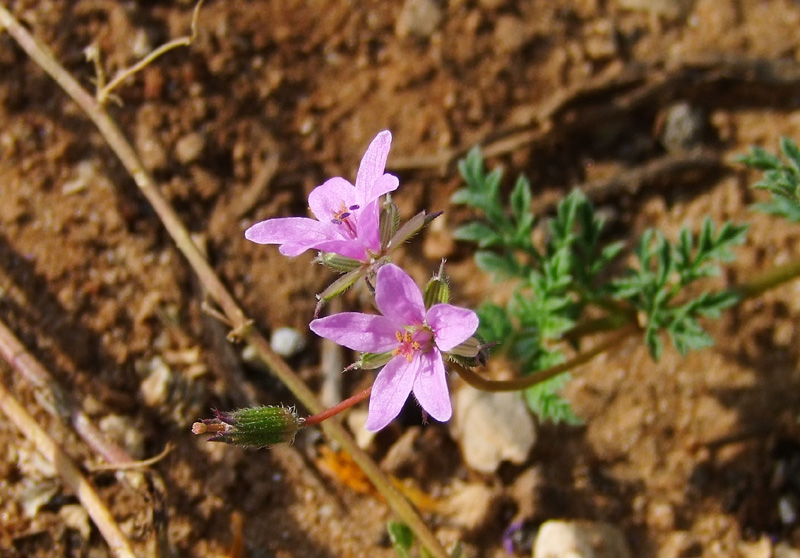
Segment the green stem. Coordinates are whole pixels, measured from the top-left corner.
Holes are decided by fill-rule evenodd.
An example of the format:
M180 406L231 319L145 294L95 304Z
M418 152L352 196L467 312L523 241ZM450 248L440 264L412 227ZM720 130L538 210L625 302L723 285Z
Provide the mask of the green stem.
M795 260L769 269L757 275L741 285L732 287L730 290L738 294L742 300L756 297L771 289L781 285L800 276L800 260Z
M495 392L516 391L523 390L550 379L576 367L588 362L597 356L619 344L631 335L639 330L635 324L630 323L609 336L593 348L579 354L574 358L561 364L536 372L531 375L510 380L491 380L480 376L472 370L452 361L450 364L461 377L471 386L483 391Z
M278 355L274 353L265 337L257 331L193 241L184 225L167 200L162 196L149 172L145 169L138 155L114 121L90 94L55 59L51 53L22 26L4 6L0 4L0 28L4 27L20 46L81 108L94 123L149 202L179 249L195 272L211 298L217 303L231 323L234 332L254 347L260 357L278 378L312 414L323 412L324 408L310 389ZM325 421L320 425L326 435L348 453L386 500L396 515L411 528L423 546L436 558L448 558L448 554L425 524L418 512L394 487L389 479L337 421Z

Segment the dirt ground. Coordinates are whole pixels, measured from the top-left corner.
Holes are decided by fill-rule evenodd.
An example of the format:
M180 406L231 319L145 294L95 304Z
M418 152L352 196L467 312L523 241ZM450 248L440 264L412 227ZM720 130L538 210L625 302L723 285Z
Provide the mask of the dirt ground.
M446 256L457 303L475 306L494 288L474 267L469 247L452 241L452 230L471 215L447 203L460 182L453 162L477 142L511 175L527 173L542 213L569 189L582 184L611 220L613 235L631 240L653 225L674 236L682 224L698 225L703 215L752 222L750 237L722 281L733 284L759 270L800 257L800 227L749 212L754 176L732 161L754 143L774 150L781 134L800 139L800 3L790 0L472 0L384 2L254 1L208 1L201 10L198 39L191 47L170 52L118 89L112 113L238 300L265 333L286 325L306 333L318 293L333 277L302 256L292 260L243 239L245 227L271 216L304 215L308 192L330 176L354 177L362 152L376 132L388 128L395 135L388 167L402 180L396 199L405 218L422 209L446 213L405 252L405 262L422 280ZM102 470L88 474L141 556L157 556L160 533L170 555L200 557L391 557L384 524L392 517L387 505L370 492L358 492L353 476L321 464L323 439L309 433L292 446L254 452L207 442L190 434L193 420L241 404L240 390L224 381L233 369L245 377L261 403L294 403L290 393L225 341L226 328L201 310L204 294L156 216L87 118L5 33L0 35L0 317L91 417L138 458L151 457L172 443L174 450L154 467L164 485ZM708 326L717 346L682 359L672 349L655 365L637 339L579 369L566 394L586 424L581 427L540 425L536 447L523 465L504 464L495 475L481 475L465 466L445 424L422 427L411 462L398 475L440 501L464 484L484 485L495 503L473 523L443 511L426 513L427 522L445 541L464 540L467 556L506 557L501 534L512 522L523 521L528 535L550 517L606 520L622 528L636 557L769 556L770 545L800 546L800 448L798 383L800 283L794 282L743 304ZM82 51L96 43L110 74L190 29L191 1L21 0L4 3L89 88L94 74ZM108 548L53 469L10 422L0 422L0 556L109 556ZM68 452L87 468L101 461L70 431L44 411L31 386L3 363L0 379ZM309 348L290 362L315 389L320 386L320 343L309 335ZM410 413L369 446L378 461L420 418ZM358 373L344 378L345 393L364 384Z

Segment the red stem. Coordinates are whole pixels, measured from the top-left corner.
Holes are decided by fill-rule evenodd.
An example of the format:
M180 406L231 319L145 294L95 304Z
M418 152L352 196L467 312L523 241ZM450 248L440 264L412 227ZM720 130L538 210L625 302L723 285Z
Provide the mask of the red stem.
M302 426L306 427L315 425L343 411L368 398L371 393L372 386L367 388L334 406L320 413L310 416L303 420Z

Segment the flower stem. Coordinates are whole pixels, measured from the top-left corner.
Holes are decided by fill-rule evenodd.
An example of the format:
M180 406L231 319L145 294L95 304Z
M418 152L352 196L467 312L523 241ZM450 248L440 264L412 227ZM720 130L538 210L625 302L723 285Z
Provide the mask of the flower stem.
M787 263L773 267L757 275L746 282L738 286L734 286L731 290L739 295L743 299L754 298L773 288L777 287L787 282L800 276L800 260L794 260Z
M372 385L358 393L344 400L338 404L320 413L313 415L302 420L302 427L306 427L316 425L329 418L343 411L368 398L371 393Z
M531 375L510 380L490 380L479 375L472 370L457 363L451 362L450 364L469 385L483 391L493 392L516 391L523 390L550 379L576 367L586 363L602 353L619 344L639 329L633 322L622 328L594 347L579 354L574 358L561 364L539 371Z

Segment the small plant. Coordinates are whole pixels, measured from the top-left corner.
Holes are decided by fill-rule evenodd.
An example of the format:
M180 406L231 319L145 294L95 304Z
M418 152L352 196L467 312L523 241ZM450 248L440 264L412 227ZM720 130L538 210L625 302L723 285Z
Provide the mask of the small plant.
M716 234L712 220L706 218L696 239L688 226L683 228L676 243L670 243L662 233L649 229L644 232L635 251L638 266L625 270L612 266L624 248L623 242L608 241L604 236L604 224L591 203L580 191L573 191L557 205L555 216L544 221L546 239L540 247L533 244L533 232L537 221L531 210L530 184L524 176L519 176L505 204L501 195L502 169L486 172L480 151L475 147L458 166L467 186L455 192L451 200L477 210L485 220L470 222L455 231L456 238L476 244L475 264L498 280L510 279L516 283L514 293L504 306L486 302L477 310L481 319L479 334L518 365L522 374L531 375L565 361L561 341L578 344L582 335L602 329L613 329L637 318L652 356L657 360L663 352L662 332L666 332L680 353L710 345L712 341L697 320L702 317L718 317L721 310L736 303L738 294L725 291L691 296L686 289L697 280L719 274L719 263L733 259L732 248L744 242L747 226L725 223ZM525 389L528 406L544 420L573 423L580 422L567 403L557 395L569 378L564 374Z
M767 202L756 204L752 208L766 213L782 217L794 223L800 222L800 150L795 142L789 138L782 137L780 141L780 151L784 159L767 152L759 147L752 148L750 154L739 158L739 161L753 168L764 171L764 175L761 181L757 182L753 187L757 189L763 189L771 193L771 199ZM789 160L787 165L783 160Z

